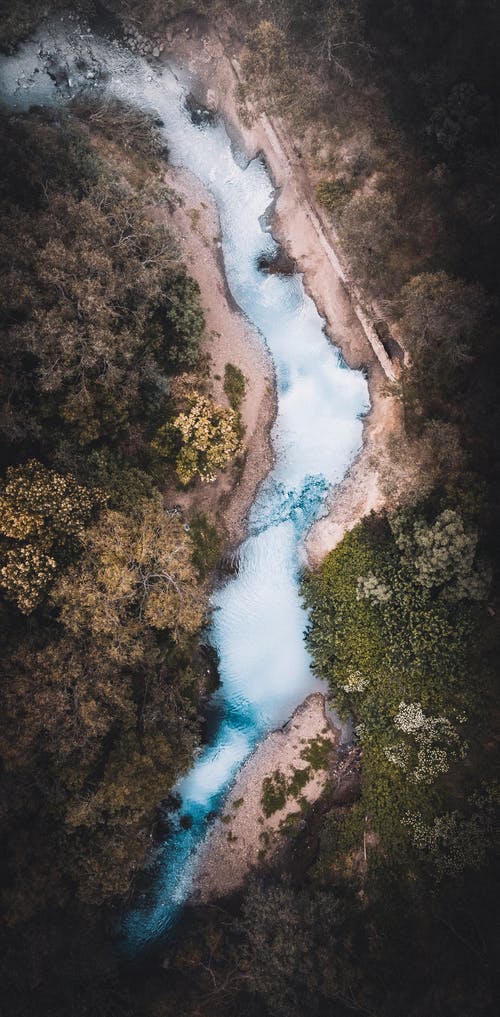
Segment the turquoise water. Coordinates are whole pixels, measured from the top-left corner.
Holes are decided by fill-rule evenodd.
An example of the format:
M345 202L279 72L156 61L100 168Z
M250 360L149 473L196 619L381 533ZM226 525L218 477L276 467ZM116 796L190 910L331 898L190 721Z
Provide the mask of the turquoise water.
M114 43L59 28L42 33L45 47L58 47L67 65L69 82L58 90L45 72L38 42L31 42L3 63L3 90L11 105L25 108L32 103L63 102L73 93L94 86L75 66L76 55L83 50L91 68L100 68L103 90L156 112L161 119L172 163L189 168L215 197L221 221L223 258L229 288L238 305L259 332L274 363L278 411L272 434L276 464L260 489L250 514L248 537L240 549L238 573L213 593L210 639L219 654L221 685L214 702L222 719L210 745L206 746L175 789L182 797L182 814L192 816L192 828L184 830L173 816L174 833L158 853L151 889L136 902L126 918L124 932L130 950L139 949L159 936L172 923L189 894L198 847L207 830L207 815L218 809L238 768L266 732L283 724L309 693L321 687L312 674L304 639L307 618L299 597L298 578L304 559L303 539L315 518L323 514L328 490L342 479L362 444L362 418L369 408L367 383L362 373L348 369L324 332L324 322L304 288L301 276L266 275L256 267L261 254L271 255L278 249L270 231L269 214L275 194L265 163L238 150L230 140L222 119L195 125L185 104L190 85L183 72L169 65L155 70Z

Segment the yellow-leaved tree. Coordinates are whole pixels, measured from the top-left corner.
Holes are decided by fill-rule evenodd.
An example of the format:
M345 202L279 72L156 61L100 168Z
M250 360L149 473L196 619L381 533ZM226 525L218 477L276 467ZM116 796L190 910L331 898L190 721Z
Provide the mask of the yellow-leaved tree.
M89 520L97 500L95 494L78 483L71 474L63 475L47 468L41 463L33 459L19 466L8 468L6 482L0 488L0 526L1 554L0 583L8 599L13 600L24 614L29 614L38 606L51 583L57 575L58 569L80 545L85 526Z
M106 653L119 664L136 663L143 655L148 629L167 630L176 642L185 635L194 634L202 625L205 609L205 593L192 562L192 543L178 516L165 511L160 496L139 502L130 515L110 510L104 511L95 525L87 530L84 540L85 552L82 558L62 577L54 588L53 599L59 605L61 622L77 636L87 632L102 645Z

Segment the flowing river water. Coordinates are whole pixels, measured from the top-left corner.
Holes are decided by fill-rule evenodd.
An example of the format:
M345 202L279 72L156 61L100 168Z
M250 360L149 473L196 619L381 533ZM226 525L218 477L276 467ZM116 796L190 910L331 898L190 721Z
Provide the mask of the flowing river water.
M159 115L172 163L190 169L211 192L217 204L221 224L223 260L229 289L244 314L259 332L273 362L277 389L277 417L271 434L276 463L258 493L249 515L248 536L240 548L238 572L213 592L209 639L219 655L221 685L213 700L219 721L210 743L204 747L175 789L182 798L182 814L191 816L192 825L186 830L173 815L174 832L159 851L149 891L133 903L123 930L129 949L136 950L155 940L172 923L188 896L198 849L207 831L210 815L218 810L239 767L266 732L283 724L308 694L322 686L313 676L304 639L307 617L300 600L298 580L305 557L303 540L313 521L324 512L327 494L344 476L362 444L362 418L369 408L367 384L362 372L349 370L325 333L324 324L300 277L266 274L258 269L259 257L278 251L269 226L275 191L263 159L243 153L232 141L221 118L193 118L185 100L193 86L187 75L169 62L153 67L124 48L117 40L102 39L74 24L46 26L13 56L4 59L0 71L0 95L13 109L26 109L33 104L60 104L82 91L110 93ZM54 64L65 67L63 79L57 86L48 72L47 55L53 75Z

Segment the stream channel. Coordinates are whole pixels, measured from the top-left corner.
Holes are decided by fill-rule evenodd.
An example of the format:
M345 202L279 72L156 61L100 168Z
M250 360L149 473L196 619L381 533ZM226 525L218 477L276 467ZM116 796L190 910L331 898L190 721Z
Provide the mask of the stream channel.
M307 616L299 597L298 578L305 561L304 538L315 519L325 513L328 493L344 476L362 445L362 418L369 409L368 386L363 373L349 369L325 332L324 324L298 273L290 276L263 273L258 266L261 256L273 257L279 249L270 231L275 189L263 159L241 151L230 137L221 117L194 116L186 97L196 88L186 71L169 61L153 66L127 50L117 39L103 39L80 25L66 21L47 25L0 66L0 94L13 110L27 109L32 105L61 105L78 93L113 95L153 112L160 119L171 162L192 171L213 195L220 215L223 259L228 286L236 303L261 336L274 365L277 394L277 416L271 433L276 463L259 490L249 515L247 537L239 550L237 573L218 586L212 595L209 640L219 655L221 684L213 705L220 719L216 730L174 790L182 799L182 813L193 818L189 830L181 827L178 814L171 814L174 831L157 853L150 890L134 901L125 920L124 935L132 953L153 942L171 925L188 897L198 848L207 831L207 818L220 808L237 770L266 733L282 725L310 692L323 688L312 673L304 638ZM54 65L64 69L60 82L54 83Z

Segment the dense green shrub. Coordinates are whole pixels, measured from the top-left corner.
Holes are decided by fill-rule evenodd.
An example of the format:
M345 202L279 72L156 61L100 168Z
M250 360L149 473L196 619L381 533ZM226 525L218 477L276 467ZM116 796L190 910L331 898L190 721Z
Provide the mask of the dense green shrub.
M193 544L192 557L193 563L201 580L205 579L215 568L219 559L221 551L221 539L217 528L212 524L204 513L198 512L193 515L190 520L190 536Z
M470 671L478 667L477 653L485 623L475 607L476 594L485 597L486 587L480 590L465 580L460 587L460 598L446 594L447 583L456 584L457 564L447 545L435 546L435 586L428 584L429 566L422 572L421 554L409 553L404 536L424 527L416 509L402 520L367 520L353 529L327 557L319 570L305 578L304 591L310 614L308 641L317 673L327 680L335 704L356 719L358 737L363 747L362 807L380 838L387 859L407 857L410 847L404 816L413 807L431 822L437 803L445 793L442 775L456 770L457 763L467 752L466 734L478 731L478 678L471 688ZM473 558L460 556L459 569L473 569ZM433 528L439 527L442 516L438 516Z
M233 410L239 411L243 400L245 396L246 385L244 376L240 369L231 363L226 363L224 375L224 391Z

